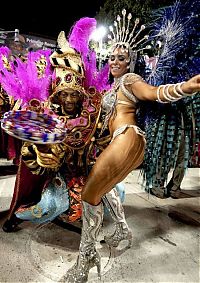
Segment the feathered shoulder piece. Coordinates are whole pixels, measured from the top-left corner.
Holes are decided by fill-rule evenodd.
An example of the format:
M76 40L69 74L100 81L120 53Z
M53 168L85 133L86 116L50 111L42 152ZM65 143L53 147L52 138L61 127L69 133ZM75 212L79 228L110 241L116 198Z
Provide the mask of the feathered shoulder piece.
M8 47L4 46L0 47L0 71L4 69L8 70L9 71L13 70L12 66L14 65L10 62L10 60L9 59L11 55L11 51Z
M43 101L47 100L51 83L51 77L52 73L51 66L49 61L49 57L51 52L50 50L42 50L32 51L28 52L27 57L25 63L19 58L12 58L11 53L9 49L4 47L0 49L0 83L9 96L13 97L15 101L16 100L20 99L22 103L22 107L26 107L32 99ZM5 57L7 61L7 66L5 63Z

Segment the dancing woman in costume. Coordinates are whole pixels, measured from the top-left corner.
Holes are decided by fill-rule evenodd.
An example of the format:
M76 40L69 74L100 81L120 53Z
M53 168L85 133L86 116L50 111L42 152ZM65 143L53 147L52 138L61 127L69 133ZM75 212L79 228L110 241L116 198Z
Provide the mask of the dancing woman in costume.
M157 87L147 84L142 77L134 73L134 67L137 56L137 46L135 34L129 31L129 24L121 29L121 23L119 17L115 25L117 33L112 30L112 35L110 38L112 42L112 51L109 60L110 73L114 78L114 82L111 89L105 95L103 101L102 106L106 114L105 119L104 126L108 125L111 137L111 142L99 156L88 177L82 193L82 197L83 213L82 218L83 222L81 240L79 249L79 253L76 264L69 270L67 276L68 282L87 282L89 270L94 266L97 266L99 277L101 270L101 261L100 256L96 248L96 242L103 219L103 208L102 201L107 203L107 195L117 183L123 180L128 174L142 163L144 157L145 145L145 133L137 126L136 119L136 113L139 101L157 101L161 103L170 103L191 95L200 90L200 75L196 75L187 81L169 85L161 85ZM121 240L129 239L130 231L122 225L118 225L114 234L106 239L109 244L115 247L119 244ZM126 12L127 11L123 10L123 24L124 26ZM134 24L138 26L138 19ZM130 13L127 21L131 19ZM141 26L141 32L145 27Z

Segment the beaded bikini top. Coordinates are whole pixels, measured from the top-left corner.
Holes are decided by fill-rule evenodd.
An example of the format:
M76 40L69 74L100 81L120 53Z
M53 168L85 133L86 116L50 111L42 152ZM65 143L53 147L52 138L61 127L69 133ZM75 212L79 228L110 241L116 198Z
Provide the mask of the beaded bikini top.
M102 132L107 127L109 119L111 117L115 110L115 108L118 102L117 98L117 94L119 89L120 88L122 92L132 103L133 107L137 104L138 100L137 97L126 88L126 85L130 85L135 83L136 81L143 80L142 77L134 73L127 73L122 76L122 77L115 79L115 81L112 87L104 96L102 102L102 109L105 114L105 118L104 123L102 128Z

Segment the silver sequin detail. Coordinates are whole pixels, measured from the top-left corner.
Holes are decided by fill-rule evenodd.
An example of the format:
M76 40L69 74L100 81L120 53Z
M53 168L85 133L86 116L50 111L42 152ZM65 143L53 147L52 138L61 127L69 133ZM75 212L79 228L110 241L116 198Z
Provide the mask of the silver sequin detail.
M123 133L127 128L134 128L137 134L142 136L145 137L145 132L141 130L138 126L135 125L125 124L114 131L113 136L111 142L119 135Z

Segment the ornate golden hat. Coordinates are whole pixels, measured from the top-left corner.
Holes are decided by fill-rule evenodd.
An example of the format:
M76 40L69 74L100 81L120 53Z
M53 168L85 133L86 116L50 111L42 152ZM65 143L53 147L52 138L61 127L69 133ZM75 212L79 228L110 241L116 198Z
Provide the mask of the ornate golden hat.
M84 90L83 86L84 76L84 72L82 60L80 54L75 51L72 47L70 47L69 43L66 38L65 35L64 31L61 31L58 37L57 41L59 49L56 51L54 51L50 57L50 61L52 65L55 69L55 72L53 78L52 86L53 92L51 96L59 92L68 88L70 88L81 92Z

